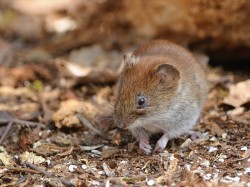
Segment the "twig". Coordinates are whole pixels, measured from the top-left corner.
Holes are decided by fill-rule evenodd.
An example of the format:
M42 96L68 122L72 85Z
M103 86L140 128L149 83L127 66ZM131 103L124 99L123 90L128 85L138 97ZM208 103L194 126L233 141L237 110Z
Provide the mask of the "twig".
M22 125L33 126L40 126L40 127L44 128L47 127L43 124L36 122L34 122L23 120L13 118L15 119L1 119L0 117L0 124L5 123L14 122L12 123L17 123Z
M27 168L17 167L4 166L0 166L0 169L5 169L17 171L22 171L36 174L41 173L37 171L32 169Z
M12 128L13 122L14 121L10 121L4 131L1 137L0 141L0 145L1 145L6 136L10 130L11 126Z
M107 136L106 136L99 130L94 127L84 116L80 114L76 114L76 115L82 123L84 125L94 132L95 133L99 135L105 139L107 139Z
M41 168L38 167L34 165L29 162L25 161L24 164L28 167L37 171L48 177L53 177L61 181L64 185L69 186L75 186L69 181L56 176L54 173L51 173L46 171Z
M81 150L77 147L78 148L66 147L61 147L56 145L50 144L43 144L45 145L50 149L57 149L63 151L67 151L71 149L73 149L73 151Z
M133 175L125 177L121 176L122 177L111 177L108 179L112 180L116 180L123 179L121 180L128 179L132 180L135 179L140 179L147 178L149 175L147 174L141 174L137 175ZM162 175L162 174L159 173L157 174L150 175L150 177L155 178L156 178Z
M250 158L250 156L246 156L248 157L242 158L231 160L234 162L236 162L244 160Z
M150 160L146 162L146 164L139 170L144 170L150 162Z

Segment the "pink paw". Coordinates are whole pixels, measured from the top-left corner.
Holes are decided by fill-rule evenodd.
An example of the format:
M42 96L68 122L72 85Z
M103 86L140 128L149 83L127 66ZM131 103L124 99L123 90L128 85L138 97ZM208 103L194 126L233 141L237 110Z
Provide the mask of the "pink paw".
M155 153L159 153L164 151L165 147L164 147L161 145L157 143L155 147L153 152Z
M149 155L151 152L152 148L149 143L148 140L142 140L140 141L139 142L139 146L140 150L142 150L145 154Z
M168 141L168 137L167 139L166 135L163 135L157 142L156 144L153 152L156 153L158 153L163 152L166 147Z

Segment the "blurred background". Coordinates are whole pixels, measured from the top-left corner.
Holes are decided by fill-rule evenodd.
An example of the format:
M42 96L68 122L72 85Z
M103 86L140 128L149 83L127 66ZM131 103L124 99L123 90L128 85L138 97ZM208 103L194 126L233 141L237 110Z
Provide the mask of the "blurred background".
M149 1L137 0L133 1L127 0L53 0L1 0L0 5L0 65L16 65L18 59L21 63L24 60L35 60L39 61L51 59L58 57L67 58L68 61L84 63L88 59L88 63L93 64L95 60L92 53L94 53L100 57L107 51L112 52L111 61L117 61L116 54L126 52L146 41L156 38L164 38L178 43L195 51L204 52L210 57L210 62L217 64L226 64L244 61L243 66L248 66L247 61L249 61L250 55L249 49L250 47L250 2L247 0L229 0L225 1L209 0L165 0Z

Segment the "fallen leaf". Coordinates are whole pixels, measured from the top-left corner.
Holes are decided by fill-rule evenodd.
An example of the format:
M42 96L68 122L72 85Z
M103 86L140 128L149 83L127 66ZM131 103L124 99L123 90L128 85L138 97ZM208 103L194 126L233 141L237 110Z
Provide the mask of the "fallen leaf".
M68 146L73 144L71 140L66 136L57 135L54 139L53 139L56 144L59 145L64 146Z
M184 148L189 146L191 144L192 140L189 138L187 139L186 140L183 144L182 142L182 146L181 144L180 148Z
M210 126L211 125L210 129L211 127L211 134L213 135L222 136L223 132L224 133L226 132L218 126L215 122L211 122Z
M110 157L114 157L114 155L118 153L120 150L119 149L115 149L111 148L113 149L107 149L102 152L100 159L102 160Z
M4 166L8 166L13 167L14 163L12 160L12 157L10 155L9 156L7 152L2 152L4 153L0 153L0 159Z
M31 163L34 164L39 164L45 162L45 159L43 157L35 155L34 153L26 151L25 153L24 151L24 153L20 155L20 159L23 163L24 162L26 161Z
M250 79L248 79L248 80L240 82L235 85L230 86L229 89L229 94L228 96L224 98L224 103L231 105L235 107L239 107L245 103L247 103L250 99Z
M240 115L244 113L245 109L244 107L239 107L237 108L236 108L232 110L227 111L227 114L230 116L236 116Z
M99 110L92 104L88 102L78 101L73 99L62 102L61 104L58 111L53 114L52 118L55 122L56 127L60 128L65 127L82 127L82 125L77 116L75 115L78 113L82 113L89 119L93 119L94 116L98 114Z
M72 155L72 153L74 149L74 147L71 147L70 149L62 153L57 154L57 155L62 157L65 156Z

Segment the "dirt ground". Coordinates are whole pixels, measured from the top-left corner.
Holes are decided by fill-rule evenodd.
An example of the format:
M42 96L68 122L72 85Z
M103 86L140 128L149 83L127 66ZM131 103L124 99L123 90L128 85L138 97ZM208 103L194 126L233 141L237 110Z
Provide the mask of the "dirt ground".
M195 129L203 134L200 138L193 140L189 137L183 136L169 141L167 147L163 153L146 155L139 151L138 146L130 132L121 130L114 126L112 118L112 111L115 100L114 94L116 83L121 67L121 61L124 53L134 50L142 42L124 43L124 39L120 38L120 43L113 42L111 37L106 41L98 42L94 32L83 33L83 29L74 30L74 24L82 19L70 15L75 19L70 19L65 12L47 9L42 17L32 14L32 8L29 16L19 12L1 2L2 7L0 21L0 148L0 187L15 186L52 186L103 186L107 187L132 186L226 187L230 186L241 187L250 186L250 70L246 68L228 69L221 66L212 66L208 62L211 56L200 52L195 55L205 68L210 88L207 101L200 119ZM153 147L157 139L157 134L150 143ZM22 8L22 3L14 5ZM218 58L215 64L221 64ZM63 27L56 27L63 23ZM234 65L238 63L236 58Z

